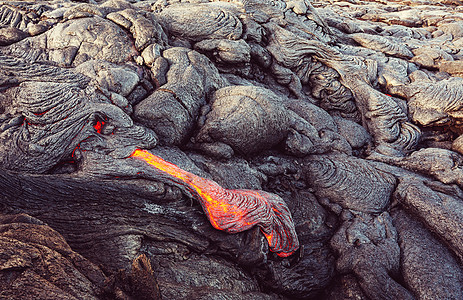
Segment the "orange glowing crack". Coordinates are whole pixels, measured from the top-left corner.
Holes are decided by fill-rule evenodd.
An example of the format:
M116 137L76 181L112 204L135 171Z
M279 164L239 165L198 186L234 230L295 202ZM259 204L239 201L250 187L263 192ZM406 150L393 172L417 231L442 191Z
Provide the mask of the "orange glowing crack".
M180 180L180 183L196 193L201 204L209 220L214 228L231 233L241 232L249 229L256 225L260 227L269 244L270 250L274 252L279 256L286 257L292 254L299 248L299 244L290 212L284 201L279 196L264 191L250 190L231 190L223 188L214 181L203 178L181 169L175 165L162 159L144 150L137 149L132 153L130 157L144 161L157 170L168 174Z

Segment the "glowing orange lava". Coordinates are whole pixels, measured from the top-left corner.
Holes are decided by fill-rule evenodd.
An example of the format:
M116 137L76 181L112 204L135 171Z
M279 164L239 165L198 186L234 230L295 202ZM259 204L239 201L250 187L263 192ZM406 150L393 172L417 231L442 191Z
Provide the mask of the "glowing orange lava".
M171 163L144 150L136 149L130 157L142 160L149 164L157 170L164 172L176 178L191 191L195 192L198 196L200 202L208 218L214 228L232 233L240 232L249 229L255 225L259 226L262 232L268 241L270 249L278 255L285 258L293 253L298 249L299 243L295 231L290 212L283 200L276 195L262 191L248 190L231 190L225 189L215 182L198 176L183 170Z

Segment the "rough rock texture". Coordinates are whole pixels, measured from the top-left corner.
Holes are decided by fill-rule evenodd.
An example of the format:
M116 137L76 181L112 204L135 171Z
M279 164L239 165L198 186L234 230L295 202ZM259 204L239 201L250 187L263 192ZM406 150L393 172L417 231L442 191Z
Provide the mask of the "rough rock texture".
M48 299L77 299L81 298L96 299L102 294L102 289L106 277L100 269L75 252L73 252L64 239L57 232L38 220L25 215L1 215L1 242L2 246L1 273L1 288L0 297L7 299L31 299L44 297L43 290L47 291Z
M410 288L415 294L418 299L458 299L463 297L462 281L463 279L463 272L455 256L418 221L403 211L397 211L393 213L393 222L398 232L402 255L401 268L402 266L404 280ZM421 283L423 281L429 282L429 286L423 287Z
M0 249L0 298L14 299L446 299L463 298L463 121L463 11L461 1L437 0L384 1L262 0L213 1L134 0L44 1L0 1Z
M318 198L322 201L326 200L340 208L373 213L377 213L385 210L389 203L390 198L395 186L395 178L389 174L376 169L366 161L343 155L337 156L324 156L308 157L304 162L303 168L308 182L314 189Z
M246 154L259 151L270 148L282 140L287 134L289 123L289 118L285 109L282 99L269 90L262 88L247 86L234 86L217 90L214 94L211 99L212 106L211 111L206 117L205 125L200 129L196 142L219 142L224 143L239 153Z
M179 145L183 144L190 135L196 119L200 113L200 108L206 104L206 97L215 90L226 85L226 81L220 77L217 70L209 61L206 57L193 50L182 47L175 47L164 51L163 56L169 66L169 70L165 75L165 79L166 83L162 85L155 91L136 106L134 116L147 126L153 128L163 141L169 144Z

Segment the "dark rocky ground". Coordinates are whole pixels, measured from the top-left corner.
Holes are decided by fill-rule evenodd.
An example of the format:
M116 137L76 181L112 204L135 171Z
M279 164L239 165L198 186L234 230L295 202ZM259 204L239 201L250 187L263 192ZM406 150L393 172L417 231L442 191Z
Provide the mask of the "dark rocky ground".
M463 126L463 3L457 0L360 1L256 0L218 1L76 1L59 0L53 1L0 1L0 299L434 299L463 299ZM191 185L132 157L135 149L145 149L193 174L214 181L227 190L211 190L216 197L230 196L226 212L240 202L252 221L246 228L240 218L220 215L229 232L216 230L204 196ZM273 232L279 241L270 245L265 233Z

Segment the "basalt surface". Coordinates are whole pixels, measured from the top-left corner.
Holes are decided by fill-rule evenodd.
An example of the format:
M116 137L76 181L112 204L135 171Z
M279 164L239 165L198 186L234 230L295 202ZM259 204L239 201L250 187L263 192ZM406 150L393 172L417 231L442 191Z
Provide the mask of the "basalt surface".
M452 299L463 299L463 3L457 0L366 1L282 0L179 1L175 0L123 1L54 1L0 1L0 299Z

